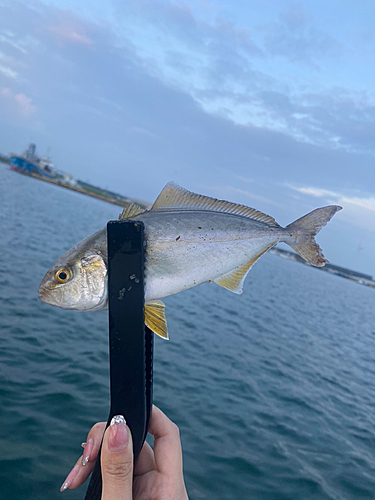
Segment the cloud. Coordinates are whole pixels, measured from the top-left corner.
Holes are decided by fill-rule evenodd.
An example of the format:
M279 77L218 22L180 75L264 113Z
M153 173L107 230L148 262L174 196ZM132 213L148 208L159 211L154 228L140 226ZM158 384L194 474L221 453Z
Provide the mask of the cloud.
M125 2L113 1L114 14L109 26L87 22L64 10L45 6L28 11L29 25L35 32L27 33L27 26L17 32L17 24L4 23L3 35L8 42L32 50L33 44L26 45L27 39L44 46L43 51L53 57L45 47L51 40L60 47L77 46L93 49L93 45L103 43L103 35L112 37L111 46L122 47L127 55L134 58L149 74L164 83L187 93L207 112L227 118L238 124L260 127L286 134L299 141L334 149L375 154L373 137L375 132L375 111L372 97L359 92L349 92L344 88L321 89L317 91L308 86L298 88L291 84L285 85L270 72L257 70L259 61L268 61L276 56L275 50L283 51L284 56L296 64L294 69L299 72L301 64L307 61L317 63L318 59L335 55L336 43L314 26L314 19L299 3L280 14L277 20L255 30L221 17L219 11L210 16L202 16L202 11L215 10L212 5L197 8L195 3L141 0ZM9 78L21 72L10 64L1 65ZM72 64L73 59L64 56L64 65ZM273 39L273 48L266 44ZM42 13L43 19L38 18L38 12ZM274 36L283 38L275 41Z
M17 72L8 67L1 65L0 66L0 72L6 76L14 79L17 78L18 74Z
M168 85L186 92L207 112L231 120L237 124L260 127L284 133L299 141L329 148L374 154L375 113L372 96L359 91L349 91L345 88L330 88L322 84L319 89L310 82L310 72L316 75L321 61L338 64L346 56L346 49L333 36L318 29L316 19L298 3L280 14L276 20L266 25L250 28L221 17L219 11L208 17L195 3L139 0L126 3L115 0L113 4L115 11L114 29L120 42L128 48L131 44L138 59L149 73ZM303 85L290 79L286 84L271 71L273 61L280 57L292 64L287 71L301 75L301 66L310 68Z
M41 4L34 11L19 3L13 3L7 17L0 19L0 31L8 25L12 33L11 40L34 39L26 55L17 51L17 66L10 66L19 73L19 84L14 88L7 83L0 83L4 87L12 88L14 95L23 95L33 101L23 101L24 116L41 117L52 137L67 137L81 149L84 136L87 148L92 150L105 136L114 149L124 147L131 163L142 167L151 161L163 172L174 172L175 168L188 171L194 167L198 178L203 161L206 170L233 169L235 174L255 180L271 178L272 183L286 180L311 185L316 178L324 178L329 190L336 184L338 169L347 172L358 165L357 149L364 152L358 184L372 182L370 133L371 129L371 97L351 94L342 89L324 93L302 91L298 95L287 87L278 84L276 79L252 68L255 58L262 58L254 48L251 32L219 20L201 21L191 7L140 1L115 5L114 13L117 24L89 22L61 9ZM352 120L369 128L366 143L359 132L351 139L350 132ZM61 26L88 38L93 44L70 39L71 31L52 31L48 28ZM298 29L298 23L311 22L296 17L289 20L290 30ZM9 57L9 45L0 45L0 50ZM106 146L101 163L106 162L110 151ZM153 49L159 51L152 60ZM81 161L72 167L80 169ZM237 179L239 189L242 181Z
M231 185L227 185L223 186L217 186L213 189L218 193L223 193L216 196L223 197L229 197L231 193L231 195L239 195L243 198L252 199L250 200L255 200L264 204L271 205L278 205L278 203L264 196L257 194L251 192Z
M18 61L14 58L8 55L2 51L0 51L0 62L1 60L0 69L0 73L8 78L15 80L19 75L18 71L16 69L19 65Z
M37 108L33 103L32 105L32 99L21 93L16 94L8 88L4 88L0 87L0 97L3 97L4 108L2 109L6 110L10 118L18 117L22 119L28 119L36 112Z
M268 24L258 28L264 33L263 43L268 55L284 57L293 62L300 62L318 68L318 61L323 58L332 58L336 59L342 56L344 48L340 42L330 35L313 26L313 19L303 7L299 4L295 4L292 8L282 13L277 20Z
M313 187L298 187L290 185L287 186L301 193L319 198L328 197L340 197L341 195L333 191L332 191L325 189Z
M251 69L251 60L238 49L242 40L251 41L251 34L237 30L234 26L200 21L189 8L168 7L165 13L160 6L149 3L148 21L157 20L156 27L174 19L177 24L164 32L163 37L182 29L182 34L173 45L174 61L181 54L180 79L170 79L156 71L154 63L139 48L137 39L120 36L112 25L88 22L54 7L40 6L38 10L30 11L15 2L13 16L0 22L11 27L13 38L18 40L22 36L37 39L26 54L16 52L20 84L13 88L7 82L0 85L11 88L14 95L25 95L13 104L23 110L23 116L42 119L52 137L64 137L78 149L96 150L98 156L92 162L107 163L107 158L123 147L129 163L143 169L152 163L165 177L162 182L175 178L174 170L192 172L199 178L203 163L206 171L222 172L223 184L230 168L236 176L263 182L263 193L251 189L252 193L263 197L269 185L285 180L311 186L317 178L324 178L326 189L332 189L345 178L337 172L359 171L358 186L373 182L372 159L366 155L371 143L363 144L359 133L356 145L350 142L350 121L367 124L370 138L370 97L351 95L343 89L324 94L306 92L296 95L289 89L280 87L273 78ZM87 36L93 44L58 39L46 26L70 26L77 33ZM239 60L220 78L220 65L238 51ZM133 16L121 17L122 3L115 15L138 28ZM165 39L153 44L153 33L147 45L163 51ZM185 52L179 43L185 38L190 50L196 43L197 51ZM65 159L79 171L84 162ZM96 147L102 140L111 145L98 152ZM346 118L348 136L344 143L342 128ZM226 50L212 49L209 44L214 40ZM237 125L234 119L246 115L245 125ZM137 7L138 22L143 21L143 9ZM242 189L244 181L236 178L235 188ZM364 156L359 161L354 150L363 150ZM125 161L119 154L110 165ZM0 46L0 50L9 56L9 47ZM202 47L203 59L199 59L198 47ZM185 18L188 24L185 28L179 25ZM190 76L189 67L198 72ZM189 31L194 33L189 43ZM130 29L125 31L130 36Z
M0 34L0 43L3 43L12 47L25 54L27 53L26 49L22 46L22 42L16 40L15 38L15 34L9 31L5 30Z
M138 56L144 60L145 67L164 82L175 85L188 92L200 103L206 107L208 103L208 95L215 98L215 92L223 92L234 86L237 90L257 87L262 83L252 72L252 58L263 58L262 51L252 38L251 31L247 28L237 28L232 21L223 19L218 16L209 21L200 19L193 7L186 3L143 0L129 3L115 2L116 18L119 22L115 29L120 40L130 40L136 49Z
M236 178L243 182L248 183L253 183L254 181L254 179L253 178L249 178L245 176L241 175L236 175Z
M14 99L18 106L19 113L26 118L28 118L35 113L37 109L35 105L32 104L32 99L21 93L22 94L18 94L14 95Z
M158 0L136 0L131 3L133 16L137 16L138 20L152 24L156 30L161 42L172 36L192 49L198 49L205 54L214 54L215 48L226 47L231 50L234 45L250 56L262 56L262 51L252 39L250 30L246 28L239 28L231 21L217 16L211 21L200 19L192 6L185 2L166 2ZM116 5L119 12L124 12L124 5L117 2ZM162 30L157 27L162 27L166 23L169 30ZM217 50L216 57L220 58L222 53Z
M145 135L151 137L156 137L158 136L154 133L146 129L139 127L131 127L128 129L128 133L133 133Z
M270 90L264 90L258 93L258 109L262 111L259 117L262 126L280 131L292 136L299 141L305 142L333 149L341 149L356 152L364 152L375 154L374 136L375 132L375 108L372 98L365 92L351 92L342 88L336 88L331 90L326 90L319 93L315 92L302 92L296 93L290 90L286 92L281 92Z
M0 86L0 95L4 96L5 97L12 97L13 94L9 88L1 88Z
M375 212L375 195L367 198L363 197L351 197L343 196L341 199L341 203L346 204L346 203L363 208L370 211Z
M283 12L279 15L280 20L291 33L297 32L300 30L305 28L309 21L311 21L311 17L303 7L300 4L296 3L287 10Z
M324 202L328 204L336 204L341 206L345 209L340 213L338 217L360 228L365 229L368 231L375 232L375 194L370 193L366 194L358 195L358 193L346 193L346 194L317 187L308 187L294 186L289 184L288 187L293 190L305 195L324 199Z
M80 32L80 27L70 25L69 20L63 19L57 24L53 24L46 29L53 34L56 42L60 44L65 42L76 43L90 46L94 44L93 40L87 36L84 32ZM73 23L77 25L77 22Z

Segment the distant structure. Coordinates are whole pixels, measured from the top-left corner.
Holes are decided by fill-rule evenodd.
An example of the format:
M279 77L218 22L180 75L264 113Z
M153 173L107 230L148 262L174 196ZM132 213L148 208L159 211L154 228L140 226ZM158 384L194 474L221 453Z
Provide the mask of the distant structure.
M10 164L10 157L2 154L0 152L0 161L1 163Z
M328 263L323 267L317 269L349 279L368 286L375 287L375 282L372 276L370 275L358 272L339 266ZM270 253L286 258L286 259L295 261L310 266L307 262L302 259L298 254L285 250L278 248L271 248Z
M17 171L21 173L32 174L32 173L41 175L50 178L56 177L56 168L54 164L50 161L49 157L38 157L36 154L36 145L31 142L25 152L21 155L13 153L10 154L10 161L11 169Z
M84 194L91 196L104 201L112 203L123 207L135 202L145 209L151 206L149 203L144 202L120 195L120 194L104 189L76 179L70 174L56 169L55 165L50 160L49 156L43 157L39 157L36 153L36 145L32 142L23 154L19 154L11 153L7 163L10 163L10 169L22 174ZM2 157L0 154L0 161Z
M360 255L360 253L363 249L360 242L360 244L358 246L357 252L354 264L353 263L353 267L354 269L357 265L358 260Z

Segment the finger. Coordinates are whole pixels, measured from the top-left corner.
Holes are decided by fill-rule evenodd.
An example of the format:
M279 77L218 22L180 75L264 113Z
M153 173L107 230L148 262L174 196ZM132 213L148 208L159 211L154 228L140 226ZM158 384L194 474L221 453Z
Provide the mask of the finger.
M123 416L114 416L109 427L104 434L101 456L101 468L103 485L102 494L102 500L132 500L133 472L133 447L131 433L127 426Z
M62 492L69 488L69 489L73 489L77 486L72 486L73 482L74 481L75 481L78 475L80 470L82 467L81 463L82 461L82 457L80 457L64 481L60 488L61 493Z
M146 442L145 442L138 458L134 470L134 476L139 476L147 473L148 472L156 470L156 466L154 458L154 453L150 445Z
M153 405L151 420L150 423L149 432L154 435L154 456L157 470L162 473L173 475L178 474L182 474L182 454L179 430L176 424L173 423L160 409Z
M103 421L94 425L89 432L84 448L83 456L81 456L63 483L60 489L62 491L68 488L73 490L85 482L93 470L99 450L106 424Z
M86 465L89 462L95 463L96 458L98 454L103 437L106 426L106 422L99 422L93 426L89 432L83 454L83 458L82 465Z
M70 484L66 488L73 489L78 487L84 483L92 472L95 465L95 461L91 462L84 466L82 464L83 456L81 456L72 470L73 471L76 469L74 476L69 479L71 479Z

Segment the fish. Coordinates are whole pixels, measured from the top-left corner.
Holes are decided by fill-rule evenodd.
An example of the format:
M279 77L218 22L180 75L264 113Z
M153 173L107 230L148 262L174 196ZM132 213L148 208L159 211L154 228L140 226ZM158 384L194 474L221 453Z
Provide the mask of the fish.
M244 281L255 262L271 248L282 242L287 244L312 266L321 267L328 262L315 239L316 235L342 207L331 205L316 209L285 227L280 226L274 218L253 208L191 192L172 182L168 182L150 209L146 210L135 204L127 205L118 218L124 220L142 221L144 225L145 251L145 272L144 283L145 305L145 324L160 337L167 339L168 335L164 304L160 299L183 291L207 282L212 282L236 294L242 293ZM76 244L56 261L47 272L39 287L39 298L45 303L65 309L84 311L100 311L108 308L107 266L107 228L104 227Z

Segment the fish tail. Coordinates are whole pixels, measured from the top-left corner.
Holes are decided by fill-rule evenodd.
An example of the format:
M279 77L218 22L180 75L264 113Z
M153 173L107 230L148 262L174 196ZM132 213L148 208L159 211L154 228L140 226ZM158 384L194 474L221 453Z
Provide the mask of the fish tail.
M321 208L318 208L288 225L285 229L289 234L285 236L283 241L296 251L302 258L310 264L317 267L322 267L329 262L324 256L321 249L315 240L315 237L322 227L326 225L337 211L343 208L336 205L332 205Z

